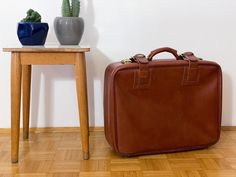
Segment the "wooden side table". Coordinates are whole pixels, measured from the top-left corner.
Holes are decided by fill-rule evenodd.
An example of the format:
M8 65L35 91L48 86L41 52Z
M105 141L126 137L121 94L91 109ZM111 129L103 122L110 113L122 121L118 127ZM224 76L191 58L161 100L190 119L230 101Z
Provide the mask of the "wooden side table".
M86 74L86 69L85 52L89 52L91 50L88 48L81 48L76 46L74 47L34 47L12 48L4 48L3 51L6 52L11 52L11 159L13 163L18 163L19 145L20 121L21 86L21 81L22 79L23 107L23 136L24 140L28 139L29 131L29 123L30 101L31 70L31 65L35 64L38 65L75 65L76 88L77 90L78 103L80 118L81 141L82 145L83 157L85 159L89 159L89 141L88 108L87 97Z

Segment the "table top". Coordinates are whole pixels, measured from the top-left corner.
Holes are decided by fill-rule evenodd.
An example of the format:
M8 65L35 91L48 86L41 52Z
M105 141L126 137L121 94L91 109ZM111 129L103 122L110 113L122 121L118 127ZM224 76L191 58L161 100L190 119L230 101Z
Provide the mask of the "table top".
M60 45L47 45L43 46L25 46L13 47L9 47L3 48L3 51L6 52L89 52L90 50L90 48L88 47L81 47L77 45L64 45L66 46Z

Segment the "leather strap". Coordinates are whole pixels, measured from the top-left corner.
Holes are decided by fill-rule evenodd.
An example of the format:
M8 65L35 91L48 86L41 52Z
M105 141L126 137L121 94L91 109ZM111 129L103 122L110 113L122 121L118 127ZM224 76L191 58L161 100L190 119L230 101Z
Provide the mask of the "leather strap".
M153 51L149 54L148 58L147 58L142 54L138 54L133 57L131 59L139 64L139 70L135 75L135 80L134 87L137 88L147 88L150 84L151 77L149 69L149 61L151 61L155 55L156 55L163 52L168 52L174 55L177 61L178 60L185 60L189 62L189 66L184 68L183 85L194 85L198 84L199 78L199 71L198 62L200 59L195 56L192 52L186 52L179 56L177 53L177 51L171 48L166 47L164 48L160 48Z
M149 66L149 62L145 56L146 55L140 54L138 54L133 57L134 61L138 63L139 65L139 70L135 75L134 87L137 88L147 88L150 84L150 75Z
M153 57L158 54L163 52L167 52L172 54L177 59L175 60L179 60L183 59L180 57L175 49L167 47L163 47L165 48L159 48L155 50L151 51L151 52L148 56L148 60L151 61L152 61Z
M193 54L195 53L190 52L186 52L180 55L180 56L182 60L186 60L190 59L197 60L203 60L199 58L198 58Z
M183 59L188 61L189 63L188 68L187 66L184 70L183 85L194 85L198 84L200 74L199 72L199 68L198 64L199 62L199 58L198 58L191 52L187 52L183 54L180 56L184 58Z

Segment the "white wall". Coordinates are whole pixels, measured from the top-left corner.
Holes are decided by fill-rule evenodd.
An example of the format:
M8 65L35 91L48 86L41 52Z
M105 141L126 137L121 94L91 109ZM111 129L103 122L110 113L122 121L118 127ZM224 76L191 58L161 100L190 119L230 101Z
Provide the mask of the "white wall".
M236 0L201 0L203 1L191 0L101 0L82 0L82 10L81 15L84 19L86 24L85 32L82 40L81 45L91 45L91 52L87 56L88 89L90 114L90 125L103 126L103 112L102 108L103 82L103 76L106 65L110 63L132 55L136 53L143 53L148 54L149 51L158 47L169 46L177 49L181 52L188 50L204 58L216 61L221 64L224 74L224 90L223 125L236 125L236 97L235 93L236 83L236 61L235 57L236 45L236 18L235 14L236 4ZM45 66L34 66L33 69L31 123L31 127L44 127L75 126L79 124L75 88L75 84L73 76L74 71L72 66L61 66L57 67ZM16 34L16 25L19 20L24 17L26 11L30 8L37 10L41 13L44 21L48 22L50 26L50 30L47 43L57 43L53 29L53 20L56 16L60 16L60 10L61 0L15 0L13 1L2 1L0 8L0 20L1 24L0 33L0 48L8 46L15 46L13 44L19 44ZM0 127L10 127L10 54L0 52Z

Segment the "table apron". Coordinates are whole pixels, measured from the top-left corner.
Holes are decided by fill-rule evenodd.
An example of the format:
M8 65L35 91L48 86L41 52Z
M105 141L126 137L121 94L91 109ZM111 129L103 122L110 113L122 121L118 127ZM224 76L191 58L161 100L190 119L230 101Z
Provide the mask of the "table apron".
M56 65L74 65L75 63L76 54L77 55L81 53L63 53L65 52L57 53L39 53L31 52L33 53L27 52L20 52L20 56L21 64L24 65Z

